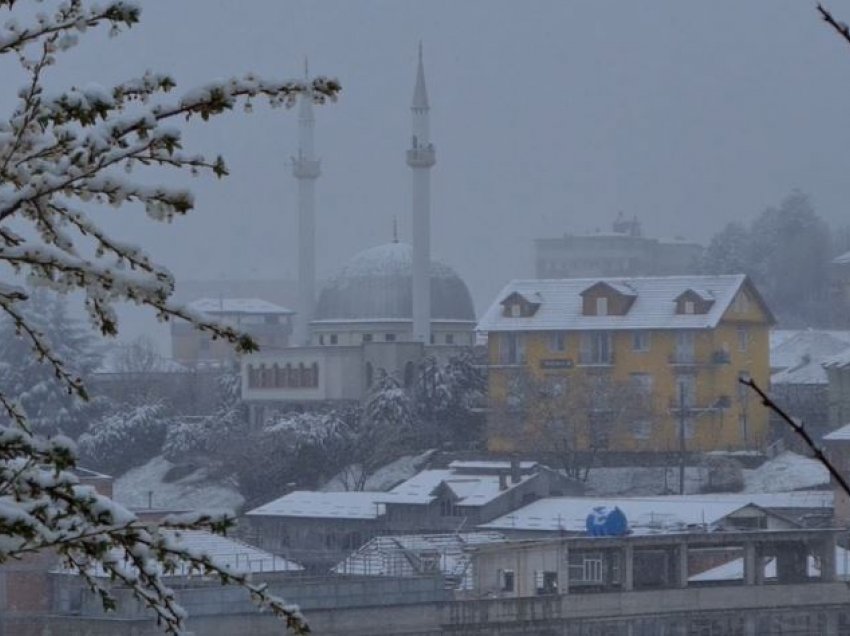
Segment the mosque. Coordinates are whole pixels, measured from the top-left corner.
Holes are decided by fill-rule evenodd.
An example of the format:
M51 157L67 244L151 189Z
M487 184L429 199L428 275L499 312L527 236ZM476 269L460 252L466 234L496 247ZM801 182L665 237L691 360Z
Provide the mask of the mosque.
M362 251L330 277L316 295L315 212L315 188L321 165L315 154L313 136L315 122L311 96L303 95L299 104L299 148L291 166L298 185L299 250L298 303L291 346L265 349L242 359L242 395L255 414L276 403L297 403L330 400L360 400L367 394L380 368L395 375L408 387L413 381L417 362L427 353L443 358L460 349L474 344L476 319L472 299L465 283L450 266L430 259L430 171L436 162L436 152L430 136L429 106L422 55L420 47L412 105L412 137L405 159L412 172L412 246L395 240Z

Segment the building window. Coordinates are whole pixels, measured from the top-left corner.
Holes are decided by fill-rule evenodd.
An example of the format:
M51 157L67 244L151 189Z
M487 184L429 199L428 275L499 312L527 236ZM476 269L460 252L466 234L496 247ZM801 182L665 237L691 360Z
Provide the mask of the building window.
M629 376L634 389L637 394L643 397L651 396L653 389L653 376L649 373L633 373Z
M694 332L690 331L678 331L676 334L676 341L674 359L675 363L694 363L695 339Z
M744 326L739 326L737 329L738 345L739 351L744 352L748 351L749 343L749 329Z
M392 333L389 333L385 334L384 338L386 342L394 342L396 339L396 334Z
M330 334L330 345L334 345L338 344L338 338L337 334Z
M366 375L365 379L367 388L372 387L374 372L373 367L371 363L367 362L365 366L365 375Z
M691 375L681 375L676 378L676 385L677 389L676 398L676 408L680 408L682 404L687 410L695 405L696 387L695 376Z
M521 315L521 306L519 303L515 303L510 306L510 313L511 317L520 317Z
M322 334L320 334L318 339L319 345L323 345L325 344L324 339L324 335Z
M554 332L550 334L549 343L549 347L550 351L557 352L562 352L566 350L566 332Z
M404 371L404 386L408 388L412 387L414 382L415 376L415 369L413 361L409 361L405 364Z
M445 337L445 343L448 345L453 345L454 343L454 335L452 334L446 334Z
M430 335L429 342L431 345L435 344L435 337L434 333L431 333Z
M448 516L457 516L458 512L457 508L454 504L454 502L448 499L442 499L440 502L440 508L441 516L447 517Z
M694 314L695 312L695 306L694 302L689 300L685 300L684 303L684 313L687 314Z
M632 350L638 352L647 352L650 350L651 338L651 331L634 331L632 335Z
M644 419L640 419L632 422L632 432L635 439L641 439L643 440L651 438L652 428L652 421Z
M608 298L603 296L596 298L596 315L603 316L608 314Z
M544 595L557 594L558 586L557 572L549 571L537 571L535 574L535 585L537 595Z
M515 589L515 572L512 570L499 570L499 587L501 592L513 592Z
M366 343L371 342L372 342L373 338L373 334L367 333L362 335L362 342Z
M594 364L603 365L608 365L613 363L613 355L611 335L609 332L601 331L594 332L583 332L581 335L580 363L592 365Z
M520 364L525 363L525 346L524 339L522 334L508 333L503 333L500 342L500 362L503 364Z

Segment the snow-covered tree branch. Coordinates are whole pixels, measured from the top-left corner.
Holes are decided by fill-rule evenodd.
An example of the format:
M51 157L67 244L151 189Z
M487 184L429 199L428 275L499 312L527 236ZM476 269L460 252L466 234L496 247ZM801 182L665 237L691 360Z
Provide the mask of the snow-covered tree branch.
M17 103L8 118L0 118L0 265L5 266L0 283L0 310L24 344L25 353L50 368L54 381L76 400L89 398L82 379L24 308L29 294L18 282L59 294L82 292L93 328L108 337L117 334L115 303L129 302L152 309L161 320L182 319L246 352L257 348L251 338L227 326L218 325L173 302L174 278L165 267L153 261L142 248L112 237L93 220L92 210L105 206L137 208L155 221L168 221L193 209L192 192L182 187L149 184L152 171L166 169L226 176L225 160L184 151L179 123L193 119L204 120L261 99L274 107L291 106L298 94L308 91L317 103L335 99L340 87L334 79L318 78L309 81L270 81L250 74L214 82L178 95L176 81L167 74L149 72L108 88L92 85L47 91L43 80L62 55L89 30L106 29L114 36L139 22L140 4L129 0L40 2L28 7L13 0L0 0L0 53L16 59L27 79L17 93ZM203 555L187 552L175 538L181 529L206 529L223 533L233 522L228 514L166 519L160 526L144 523L108 499L81 485L74 473L76 449L72 441L60 435L45 439L28 423L32 407L9 381L0 385L0 408L7 416L0 428L0 563L34 552L52 551L84 577L109 609L114 603L109 592L89 571L101 567L115 582L130 587L137 598L151 609L166 632L178 633L186 617L161 577L181 566L245 586L254 602L280 615L294 632L308 631L298 611L239 574L220 567Z

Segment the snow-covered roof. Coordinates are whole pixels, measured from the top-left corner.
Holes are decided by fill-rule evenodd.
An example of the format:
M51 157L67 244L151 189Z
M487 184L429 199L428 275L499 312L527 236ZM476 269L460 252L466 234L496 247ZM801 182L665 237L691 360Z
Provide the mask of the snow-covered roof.
M392 499L392 495L384 492L353 491L337 492L294 491L286 495L247 512L247 516L271 516L351 519L376 519L386 511L382 502Z
M420 534L374 537L331 570L339 574L378 576L414 576L439 572L458 589L469 589L471 585L470 569L471 555L464 550L469 546L501 542L507 540L502 533L491 531L444 534Z
M817 460L790 451L786 451L771 459L755 469L744 471L745 486L744 491L752 493L785 492L827 485L830 481L829 472L822 463Z
M484 529L503 530L558 531L582 533L586 531L586 517L594 508L599 506L618 507L624 512L633 532L639 534L682 531L693 526L713 526L729 515L749 505L754 505L764 508L828 508L832 506L833 496L831 491L817 492L810 491L796 493L687 495L625 498L557 497L544 498L480 526Z
M581 330L654 329L695 329L715 327L747 279L743 274L722 276L684 276L625 278L545 279L514 280L503 289L485 313L478 326L479 331ZM625 315L584 315L581 292L600 282L610 285L625 285L637 297ZM689 289L700 289L702 293L711 294L715 301L706 314L676 314L676 298ZM533 316L505 316L501 302L512 293L519 293L528 298L535 297L540 306Z
M507 490L500 490L500 478L498 474L470 474L458 473L450 469L432 469L422 471L394 488L388 493L394 498L385 500L390 503L428 504L434 499L436 489L442 485L451 490L458 499L456 506L483 506L513 487L533 477L533 474L521 474L519 482L513 483L511 479L507 478Z
M832 368L839 369L847 367L850 363L850 348L846 348L837 353L825 358L822 361L822 366L826 369Z
M235 573L291 572L302 571L303 567L295 562L262 550L235 539L200 530L163 531L177 547L185 549L192 554L209 556L218 565ZM90 569L94 576L101 577L109 576L107 571L99 564ZM163 576L185 576L191 574L190 570L188 566ZM71 573L73 569L59 568L54 572Z
M847 424L835 430L834 430L823 437L824 440L833 441L850 441L850 424Z
M689 577L689 582L708 582L744 580L744 563L743 558L737 558L716 567ZM839 580L850 580L850 552L837 545L835 552L836 573ZM776 579L776 559L771 557L764 562L764 579ZM809 577L816 577L820 575L820 564L811 556L807 557L807 572Z
M189 303L188 307L195 311L213 315L252 314L264 315L269 314L286 315L295 313L292 310L258 298L200 298Z
M772 375L770 379L770 385L824 385L828 384L828 377L826 371L819 360L807 360L795 366L784 369Z
M770 366L774 369L785 369L794 368L807 363L814 363L819 367L821 362L841 351L847 350L850 346L850 332L843 331L806 329L798 331L776 331L771 334L770 353Z
M837 264L845 264L850 263L850 252L846 252L836 257L832 261L832 263Z

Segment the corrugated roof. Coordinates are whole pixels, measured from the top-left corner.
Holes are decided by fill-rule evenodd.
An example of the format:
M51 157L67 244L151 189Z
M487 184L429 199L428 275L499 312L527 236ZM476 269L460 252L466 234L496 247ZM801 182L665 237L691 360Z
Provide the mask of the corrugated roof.
M533 279L511 281L500 293L479 322L478 331L583 330L655 329L698 329L715 327L746 280L744 275L688 276L582 279ZM615 287L625 285L637 295L626 316L583 316L581 292L600 281ZM675 299L688 289L699 289L702 294L710 294L716 300L706 314L676 314ZM514 291L528 297L539 294L541 306L533 316L523 317L504 316L501 301Z
M466 506L483 506L513 487L530 479L536 474L521 474L519 483L513 483L508 477L506 490L500 490L500 478L498 474L466 474L444 469L432 469L422 471L394 488L388 494L395 497L381 500L390 503L428 503L434 499L433 493L437 487L443 484L453 492L458 499L455 505Z

